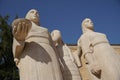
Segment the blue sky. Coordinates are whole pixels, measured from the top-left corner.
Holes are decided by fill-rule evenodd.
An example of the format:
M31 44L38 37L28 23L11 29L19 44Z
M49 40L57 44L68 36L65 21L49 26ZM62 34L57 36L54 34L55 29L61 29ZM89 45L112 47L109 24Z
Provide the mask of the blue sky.
M82 33L81 27L81 23L83 19L87 17L92 19L93 23L94 23L95 31L99 32L104 33L108 36L107 37L111 44L120 44L120 0L0 0L0 13L3 17L4 16L8 14L10 16L9 21L9 25L13 21L16 15L16 14L20 17L25 17L25 14L31 9L36 9L39 11L40 15L40 20L41 26L48 28L50 32L55 29L57 29L61 31L64 42L67 43L76 44L78 39Z

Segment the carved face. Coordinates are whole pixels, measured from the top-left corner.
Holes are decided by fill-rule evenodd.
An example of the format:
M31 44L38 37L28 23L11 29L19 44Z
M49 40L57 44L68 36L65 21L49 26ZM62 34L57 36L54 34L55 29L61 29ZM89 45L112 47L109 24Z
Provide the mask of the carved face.
M86 18L84 21L83 25L87 27L93 27L93 24L91 20L92 19Z
M37 22L39 22L39 15L37 10L33 9L32 9L27 13L26 18L27 19L28 19L36 23Z
M93 23L91 19L87 18L83 20L82 25L82 29L83 27L85 31L85 28L93 30Z
M61 34L59 30L55 30L51 32L52 39L54 42L58 42L56 41L60 40L61 36Z

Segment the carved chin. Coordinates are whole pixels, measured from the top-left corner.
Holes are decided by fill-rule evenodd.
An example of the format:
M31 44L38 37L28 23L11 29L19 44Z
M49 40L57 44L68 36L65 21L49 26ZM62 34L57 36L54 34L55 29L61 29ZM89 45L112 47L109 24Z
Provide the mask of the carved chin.
M35 18L35 19L30 20L34 22L37 23L39 22L39 20Z
M88 27L89 29L93 29L93 25L89 25Z

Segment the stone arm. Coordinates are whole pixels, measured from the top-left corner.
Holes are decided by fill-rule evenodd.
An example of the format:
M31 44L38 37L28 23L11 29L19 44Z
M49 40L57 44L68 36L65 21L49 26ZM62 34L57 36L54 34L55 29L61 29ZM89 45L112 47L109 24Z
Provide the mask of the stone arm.
M79 66L77 67L81 67L82 66L81 61L82 51L80 47L77 47L77 49L74 53L74 57L77 65ZM90 53L86 53L85 55L84 53L84 57L86 60L86 64L92 65L95 64L95 60L94 56Z
M101 73L101 69L99 65L95 56L93 55L96 54L92 52L94 51L92 46L90 46L88 51L85 53L84 52L84 56L87 62L86 64L88 64L90 69L91 73L97 77L100 78Z
M18 19L17 19L13 21L12 26L13 34L14 38L13 45L13 50L14 60L16 64L17 65L19 61L19 57L21 56L25 46L25 39L27 36L30 29L32 25L32 24L29 20L25 19L20 19L22 18Z
M83 57L85 58L86 62L86 64L91 65L95 64L96 60L95 61L95 57L93 53L94 51L93 46L89 43L92 43L88 40L90 39L84 39L84 41L82 41L82 45L81 44L81 37L78 41L77 45L77 49L76 53L79 55L82 55L83 52ZM82 50L82 47L83 47L84 50Z
M77 65L79 69L82 65L81 63L81 59L80 59L82 54L81 47L79 46L77 46L77 50L74 52L73 53L75 61L75 62Z
M20 56L21 56L24 49L25 44L24 40L23 42L17 41L14 37L13 46L13 51L14 61L16 64L17 65L18 65Z
M90 71L94 75L99 78L101 74L101 69L100 66L98 65L97 59L95 57L94 54L96 54L94 53L94 49L92 45L90 45L88 46L88 50L85 51L82 51L81 45L82 46L80 42L80 38L78 42L77 50L74 52L77 53L77 57L78 55L82 55L82 52L85 59L86 59L87 62L87 65L89 65ZM84 46L85 47L85 44L89 44L90 42L89 41L85 41ZM87 46L87 45L86 45ZM84 53L83 52L84 52ZM77 58L76 58L77 59ZM79 58L78 59L79 59Z

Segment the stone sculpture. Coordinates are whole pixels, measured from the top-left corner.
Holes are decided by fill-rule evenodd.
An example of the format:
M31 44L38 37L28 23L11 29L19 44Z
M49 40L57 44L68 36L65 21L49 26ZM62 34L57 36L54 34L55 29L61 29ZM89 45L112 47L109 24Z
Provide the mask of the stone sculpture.
M83 33L79 39L78 42L78 46L76 52L76 53L81 54L80 52L82 51L83 54L85 59L86 59L87 63L86 64L91 75L93 79L91 80L120 80L120 55L113 49L109 43L105 34L97 32L94 32L93 23L91 20L92 19L87 18L83 20L82 25L82 29Z
M37 10L33 9L31 9L27 14L25 18L21 18L13 21L12 28L13 26L13 34L14 38L13 45L13 50L14 60L16 64L17 68L18 66L20 76L20 80L63 80L61 72L60 67L56 54L56 49L54 45L53 46L53 42L49 32L48 33L48 29L45 28L40 26L39 19L39 15Z
M71 52L67 45L65 44L64 43L62 39L61 34L59 30L54 30L51 32L52 40L53 40L56 47L58 51L58 56L60 63L61 68L63 76L63 79L66 80L81 80L81 78L79 70L77 66L74 61L74 57L72 52L71 54Z

